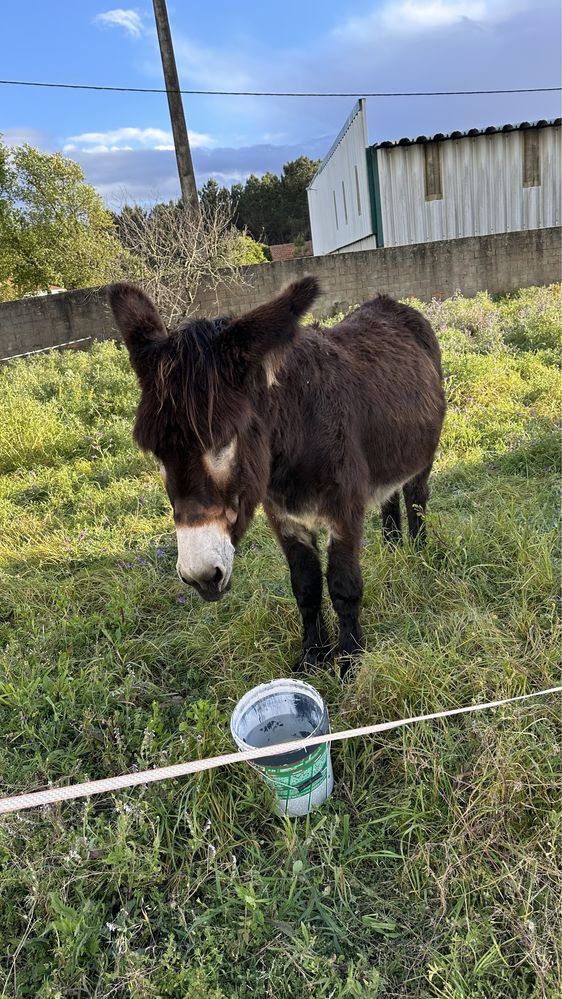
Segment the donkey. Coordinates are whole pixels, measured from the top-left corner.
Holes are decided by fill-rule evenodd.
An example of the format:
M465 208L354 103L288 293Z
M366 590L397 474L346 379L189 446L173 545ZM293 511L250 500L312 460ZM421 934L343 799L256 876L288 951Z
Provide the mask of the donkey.
M230 587L234 553L260 502L289 564L292 587L303 620L302 668L311 668L327 659L333 649L322 613L322 573L317 544L317 529L328 528L327 587L339 621L340 668L342 677L363 646L359 617L363 589L359 557L364 518L370 503L382 507L383 535L391 543L401 539L400 490L404 493L410 537L422 541L430 473L445 414L439 345L430 325L420 313L383 295L367 302L331 329L298 325L320 291L317 281L309 276L290 285L277 298L235 319L191 320L169 334L152 301L129 282L113 284L108 298L142 390L133 433L140 447L155 454L173 510L177 534L177 573L207 601L220 600Z

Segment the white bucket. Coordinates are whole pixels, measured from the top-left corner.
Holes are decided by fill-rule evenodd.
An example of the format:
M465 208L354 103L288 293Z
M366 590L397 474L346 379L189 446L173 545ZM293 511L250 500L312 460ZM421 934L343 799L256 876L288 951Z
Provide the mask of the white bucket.
M280 679L254 687L237 704L231 717L231 732L237 746L242 751L274 745L293 740L328 733L330 729L327 709L319 693L310 685L299 680ZM277 807L280 815L303 816L325 801L333 790L333 774L329 746L323 744L305 749L253 761L251 765L255 767L277 795Z

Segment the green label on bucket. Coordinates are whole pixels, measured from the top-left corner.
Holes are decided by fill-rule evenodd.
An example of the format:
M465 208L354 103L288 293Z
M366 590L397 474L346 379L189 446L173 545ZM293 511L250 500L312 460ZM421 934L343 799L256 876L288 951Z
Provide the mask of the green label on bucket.
M327 744L319 745L314 753L295 764L275 767L263 767L262 771L265 778L275 791L280 801L286 805L290 800L298 798L308 798L308 808L313 803L311 799L314 791L318 790L323 781L327 784L328 770L328 763Z

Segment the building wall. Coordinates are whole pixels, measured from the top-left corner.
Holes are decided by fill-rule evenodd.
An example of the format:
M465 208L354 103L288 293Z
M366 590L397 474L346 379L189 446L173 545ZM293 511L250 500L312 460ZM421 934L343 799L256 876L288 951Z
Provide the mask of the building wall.
M312 181L307 191L313 248L314 255L322 255L350 245L372 234L371 212L366 159L367 132L364 100L360 100L355 106L343 128Z
M346 245L339 248L334 252L339 253L358 252L356 251L377 249L377 241L375 235L371 235L358 240L350 245Z
M213 290L201 287L197 301L197 314L209 317L240 313L272 298L288 283L310 273L318 278L322 292L313 310L316 316L326 315L345 306L358 304L381 292L400 298L414 296L424 300L452 295L458 290L469 296L486 289L492 293L510 292L522 287L547 284L561 280L561 228L547 228L531 231L304 258L244 268L246 284L241 287L226 286ZM88 346L91 340L117 337L103 288L76 291L0 304L0 359L70 341L83 341L79 346Z
M539 137L541 184L534 187L523 187L523 153L525 129L439 142L441 161L442 199L426 200L425 187L424 144L377 148L384 243L385 247L471 236L535 229L560 225L562 180L560 136L560 126L550 126L531 130Z

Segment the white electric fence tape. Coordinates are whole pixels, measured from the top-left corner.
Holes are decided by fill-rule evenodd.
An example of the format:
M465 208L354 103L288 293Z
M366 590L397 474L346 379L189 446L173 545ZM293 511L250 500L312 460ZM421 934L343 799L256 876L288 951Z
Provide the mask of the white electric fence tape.
M562 685L519 696L442 711L316 736L243 752L238 751L210 758L161 767L73 785L53 788L0 799L0 815L67 800L76 799L193 774L241 762L247 762L318 745L384 732L423 721L428 721L495 708L536 697L562 693Z
M92 336L73 340L58 344L52 345L47 347L35 349L20 353L9 355L5 357L0 357L0 362L5 362L38 354L40 354L68 347L74 346L78 344L87 342L92 340Z

